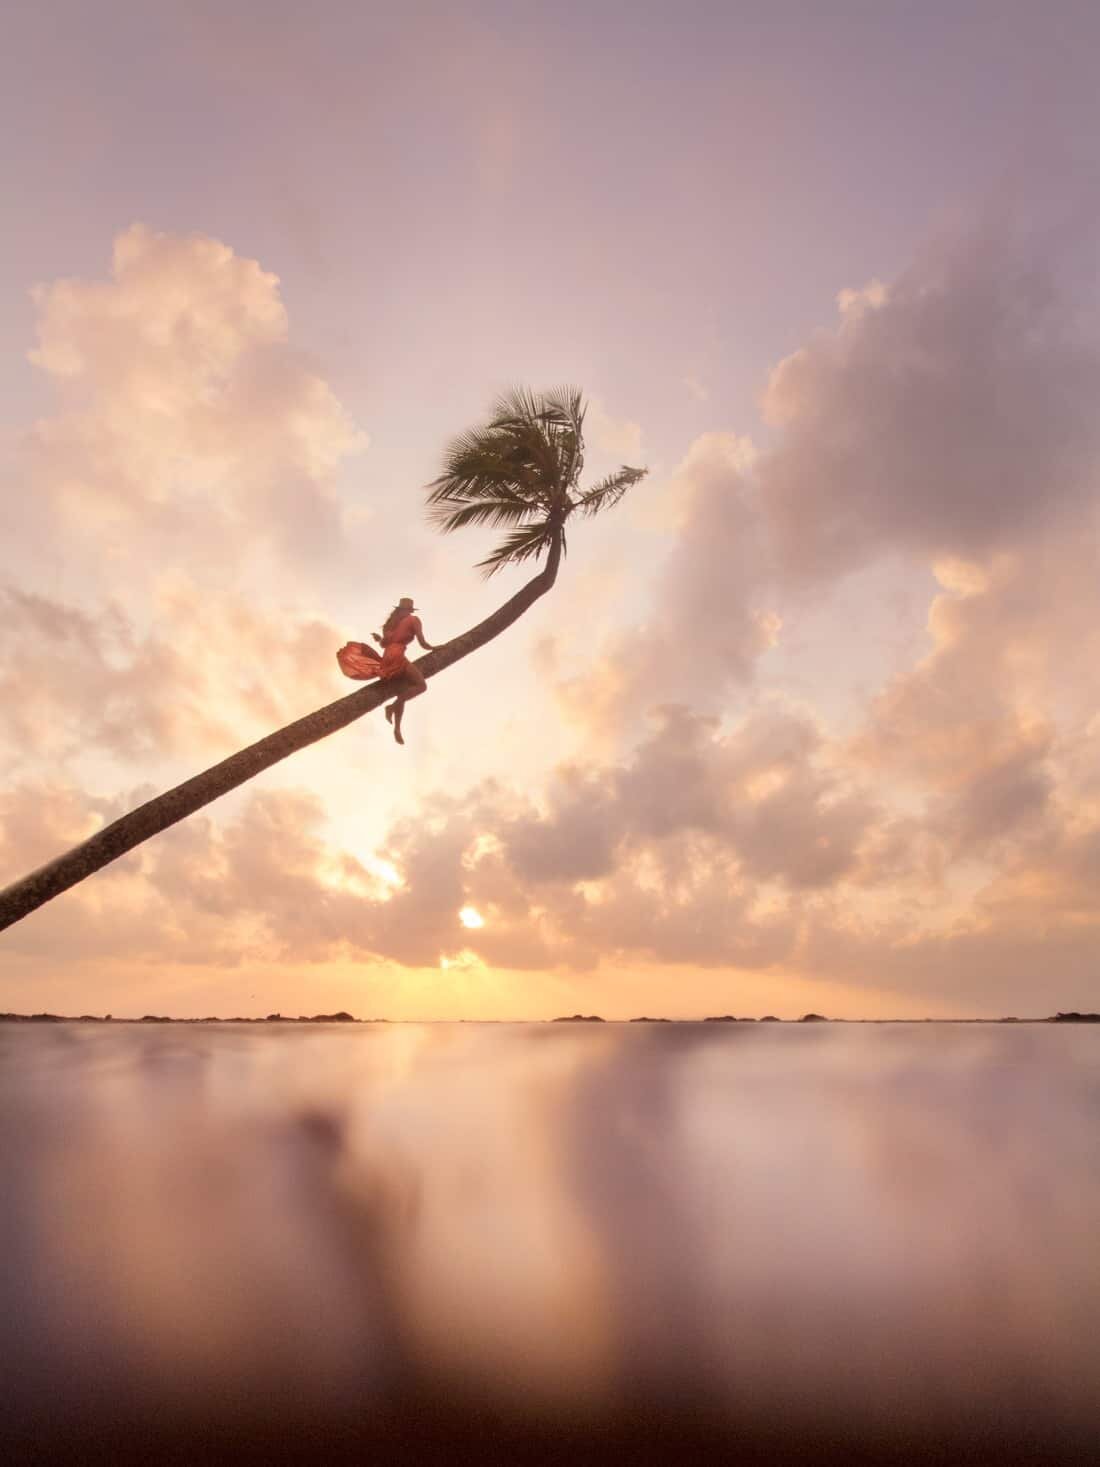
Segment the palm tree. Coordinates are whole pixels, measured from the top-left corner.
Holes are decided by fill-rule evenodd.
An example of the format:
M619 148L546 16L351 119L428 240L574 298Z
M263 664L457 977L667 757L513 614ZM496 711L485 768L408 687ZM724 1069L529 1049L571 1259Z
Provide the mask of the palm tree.
M543 569L487 619L416 661L425 678L432 677L497 637L553 586L566 545L565 525L573 514L592 515L614 504L647 471L626 466L582 492L584 403L580 391L568 388L539 395L519 388L500 399L486 424L456 438L445 452L443 473L427 487L431 521L445 533L470 525L508 526L510 531L480 566L489 577L507 565L547 556ZM0 891L0 931L125 853L283 759L371 712L393 695L394 685L375 682L299 719L121 817L54 860Z

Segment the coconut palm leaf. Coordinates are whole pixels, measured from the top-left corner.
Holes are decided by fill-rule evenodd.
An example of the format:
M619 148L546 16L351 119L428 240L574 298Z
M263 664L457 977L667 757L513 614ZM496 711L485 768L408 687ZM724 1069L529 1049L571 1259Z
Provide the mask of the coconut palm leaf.
M487 575L542 553L575 510L590 516L612 506L647 471L624 466L585 492L577 489L584 463L583 433L586 405L579 389L565 385L540 395L524 387L512 387L495 402L486 424L454 439L444 454L444 472L428 486L429 518L444 533L471 525L512 525L517 527L479 564Z
M532 513L530 506L515 500L493 500L485 499L472 502L458 508L449 503L442 503L429 510L429 521L436 528L445 533L471 525L486 524L495 526L520 523Z
M488 497L519 497L528 502L546 493L547 478L556 479L556 468L540 435L529 425L522 431L508 429L482 430L453 443L448 450L443 473L428 486L428 504Z
M538 522L513 532L504 538L489 556L477 564L488 579L507 564L517 564L538 556L544 549L549 550L556 535L560 535L563 551L565 547L565 538L563 533L544 522Z
M588 517L611 507L620 500L627 491L631 487L646 475L647 470L623 466L618 470L611 474L580 496L574 503L574 508Z

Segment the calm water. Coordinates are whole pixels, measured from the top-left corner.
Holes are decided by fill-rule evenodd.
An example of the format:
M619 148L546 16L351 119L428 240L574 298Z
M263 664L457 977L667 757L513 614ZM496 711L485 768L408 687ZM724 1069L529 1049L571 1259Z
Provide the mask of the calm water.
M520 1440L574 1433L572 1460L594 1460L641 1421L649 1444L699 1429L864 1447L955 1437L1070 1457L1100 1429L1100 1026L539 1025L290 1026L0 1026L0 1358L4 1359L4 1420L26 1447L147 1442L139 1456L182 1461L196 1431L257 1448L273 1428L302 1449L327 1422L355 1443L432 1418L438 1434L503 1420Z

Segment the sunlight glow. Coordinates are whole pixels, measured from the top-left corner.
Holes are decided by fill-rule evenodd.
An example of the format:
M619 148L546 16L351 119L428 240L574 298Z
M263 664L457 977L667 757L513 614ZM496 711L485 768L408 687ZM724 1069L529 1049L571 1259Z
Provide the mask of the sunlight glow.
M458 952L440 955L439 966L441 970L460 974L476 972L483 973L486 969L486 965L477 954L468 949L463 949Z
M404 878L390 861L368 854L361 858L348 851L333 851L326 854L317 868L317 880L330 890L346 892L371 901L386 902L405 885Z
M503 848L499 837L491 833L482 833L477 836L462 856L462 865L464 870L470 871L481 861L486 858L499 853Z
M470 929L476 929L484 926L484 919L477 909L471 906L464 906L459 913L459 919L463 926Z
M749 799L755 803L761 802L784 787L789 780L789 771L779 768L773 768L761 772L749 778L744 785L745 792Z

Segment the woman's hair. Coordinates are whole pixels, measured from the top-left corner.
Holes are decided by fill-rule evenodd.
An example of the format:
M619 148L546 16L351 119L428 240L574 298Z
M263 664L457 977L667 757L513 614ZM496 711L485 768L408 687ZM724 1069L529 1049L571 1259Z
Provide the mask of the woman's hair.
M393 608L385 622L382 629L382 636L385 641L400 621L410 614L407 610L398 605Z

